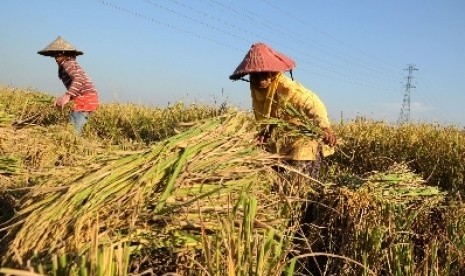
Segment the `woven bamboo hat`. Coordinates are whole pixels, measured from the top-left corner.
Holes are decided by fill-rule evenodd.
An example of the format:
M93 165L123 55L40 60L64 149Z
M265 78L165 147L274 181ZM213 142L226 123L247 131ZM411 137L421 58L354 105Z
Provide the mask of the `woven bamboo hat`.
M232 80L237 80L243 77L248 74L256 72L281 72L290 70L295 67L295 62L291 59L284 55L274 50L270 47L263 43L254 43L251 47L247 54L245 56L243 60L235 70L233 74L229 78Z
M38 54L46 56L55 56L58 54L72 54L77 56L78 55L83 55L82 51L76 49L76 48L66 41L60 36L57 37L57 38L43 49L37 52Z

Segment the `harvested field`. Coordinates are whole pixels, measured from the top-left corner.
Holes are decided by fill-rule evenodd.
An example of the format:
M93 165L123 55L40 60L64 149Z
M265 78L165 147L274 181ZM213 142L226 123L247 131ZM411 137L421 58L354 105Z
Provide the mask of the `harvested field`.
M176 105L162 109L130 105L105 105L97 111L81 137L76 137L63 114L50 106L50 97L38 92L4 88L0 92L0 203L2 272L14 274L12 269L47 274L68 275L72 274L105 275L151 274L160 275L170 272L182 275L419 275L459 275L465 272L465 207L462 201L464 180L465 138L464 133L456 128L424 125L391 126L375 122L352 122L334 126L341 141L336 155L326 159L319 181L306 177L257 145L257 126L250 114L226 106L212 107Z

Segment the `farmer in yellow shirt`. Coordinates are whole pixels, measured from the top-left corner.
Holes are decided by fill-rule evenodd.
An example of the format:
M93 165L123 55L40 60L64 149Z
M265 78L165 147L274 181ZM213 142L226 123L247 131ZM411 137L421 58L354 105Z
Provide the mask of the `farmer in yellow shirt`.
M231 80L246 79L242 78L248 74L249 78L253 109L256 119L260 122L265 122L273 118L279 119L289 124L288 130L297 129L300 135L289 135L290 131L286 131L274 129L274 137L278 136L272 151L279 154L291 164L302 166L304 171L314 178L318 178L322 158L333 154L337 139L331 128L326 108L317 95L297 82L286 76L283 72L292 70L295 66L294 61L282 54L275 51L264 43L257 43L252 45L249 51L231 76Z

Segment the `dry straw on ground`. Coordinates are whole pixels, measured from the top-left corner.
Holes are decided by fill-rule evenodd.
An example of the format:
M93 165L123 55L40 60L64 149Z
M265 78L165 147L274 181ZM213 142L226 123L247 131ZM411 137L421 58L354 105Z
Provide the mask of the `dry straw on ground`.
M97 226L98 238L104 244L123 240L131 244L138 244L140 250L144 248L169 248L175 249L202 247L201 232L220 235L224 231L223 222L229 218L240 225L248 214L244 210L245 203L252 199L256 201L254 215L251 219L255 230L264 229L261 233L272 230L277 234L285 232L293 207L277 185L282 181L271 165L276 163L274 157L260 149L255 143L256 135L252 121L246 114L234 113L207 120L155 145L144 151L132 153L94 165L92 169L78 176L56 183L57 178L40 184L40 188L59 186L63 188L53 192L43 193L41 188L23 198L25 203L18 212L15 220L18 224L9 231L12 240L9 246L8 257L22 264L35 253L52 254L60 252L81 252L87 249Z
M0 234L9 233L1 245L2 261L12 267L54 273L60 270L64 274L86 267L88 273L107 271L116 265L120 273L149 271L160 274L175 270L186 275L236 274L241 275L279 275L286 273L353 275L375 274L382 275L460 275L465 273L465 207L463 203L463 162L465 139L463 131L435 126L413 125L394 126L382 123L356 122L334 126L341 142L334 156L326 159L322 176L319 183L296 173L294 168L278 169L280 162L255 144L257 132L250 114L194 108L190 114L181 104L163 110L117 105L102 106L88 126L84 137L78 138L65 125L66 117L50 107L50 98L41 94L37 103L10 90L0 93L0 149L3 155L0 159L0 205L17 211L12 220L2 225ZM11 218L12 211L0 213L0 219ZM171 117L160 125L153 125L165 115Z

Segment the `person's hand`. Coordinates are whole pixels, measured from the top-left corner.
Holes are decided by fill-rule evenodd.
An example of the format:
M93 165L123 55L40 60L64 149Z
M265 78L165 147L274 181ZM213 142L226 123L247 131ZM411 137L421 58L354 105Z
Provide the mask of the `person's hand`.
M335 146L337 143L337 139L334 133L331 129L327 128L325 129L323 129L323 141L330 146Z
M260 130L257 139L257 143L260 144L264 144L268 142L272 135L272 132L275 126L273 125L266 125Z
M269 134L266 128L263 129L258 132L258 136L256 140L257 144L262 145L266 143L266 142L269 138Z
M59 107L62 109L63 109L66 104L70 101L70 95L68 94L64 94L64 95L60 97L55 100L54 106Z
M258 145L263 145L265 142L265 137L261 135L258 135L255 141Z

